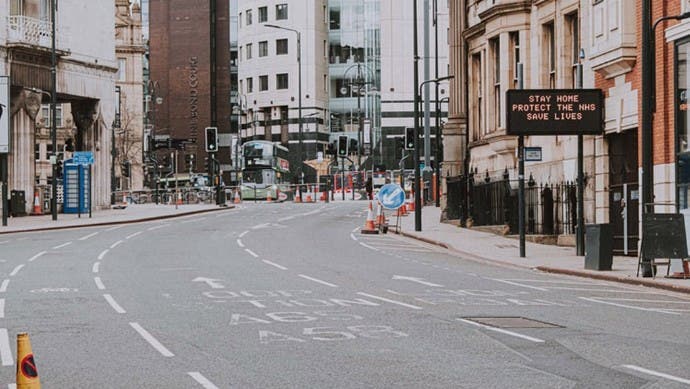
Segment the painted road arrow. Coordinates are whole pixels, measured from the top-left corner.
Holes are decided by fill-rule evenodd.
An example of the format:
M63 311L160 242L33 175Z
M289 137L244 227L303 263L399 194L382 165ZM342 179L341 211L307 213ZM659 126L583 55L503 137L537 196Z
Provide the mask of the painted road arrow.
M421 284L426 286L437 287L443 287L443 285L441 285L425 281L424 280L423 278L413 277L395 275L391 278L394 280L405 280Z
M198 277L191 281L194 282L204 282L208 284L208 286L214 289L221 289L225 288L223 284L218 283L219 280L209 278L199 277Z

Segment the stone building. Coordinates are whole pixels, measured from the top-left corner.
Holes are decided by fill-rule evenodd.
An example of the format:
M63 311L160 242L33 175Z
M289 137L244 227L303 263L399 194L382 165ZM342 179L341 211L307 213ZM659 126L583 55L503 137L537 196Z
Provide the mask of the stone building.
M94 153L93 180L93 207L106 207L110 200L110 133L114 115L114 76L116 72L113 0L96 0L92 1L62 0L55 14L57 69L56 99L68 114L63 117L63 128L58 135L56 148L40 152L61 152L69 147L70 139L76 151L90 151ZM8 189L25 191L27 199L26 212L31 211L33 194L38 184L51 183L52 177L42 178L40 171L45 171L45 162L36 163L36 139L45 139L45 126L37 123L43 103L50 103L52 86L51 77L51 50L52 24L49 0L14 0L0 3L0 74L9 76L11 86L9 111L11 116Z

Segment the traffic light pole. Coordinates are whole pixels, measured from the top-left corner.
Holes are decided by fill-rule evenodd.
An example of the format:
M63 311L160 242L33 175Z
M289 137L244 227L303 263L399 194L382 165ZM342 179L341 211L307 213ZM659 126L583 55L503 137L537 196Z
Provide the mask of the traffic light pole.
M418 93L419 87L419 80L418 33L417 0L413 0L413 46L414 66L413 70L414 94L414 134L415 138L414 142L415 146L413 153L414 159L414 184L415 224L415 231L422 231L421 198L420 191L421 185L419 161L419 97Z

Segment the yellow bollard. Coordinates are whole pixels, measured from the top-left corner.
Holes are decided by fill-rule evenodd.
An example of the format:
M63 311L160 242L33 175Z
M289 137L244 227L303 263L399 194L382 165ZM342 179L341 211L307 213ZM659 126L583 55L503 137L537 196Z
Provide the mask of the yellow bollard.
M16 383L16 389L40 389L41 385L33 355L28 333L19 333L17 336L17 360Z

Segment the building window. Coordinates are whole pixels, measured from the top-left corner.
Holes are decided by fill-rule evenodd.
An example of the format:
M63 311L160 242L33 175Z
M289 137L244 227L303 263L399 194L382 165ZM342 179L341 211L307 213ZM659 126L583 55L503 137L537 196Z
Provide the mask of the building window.
M518 88L518 65L520 62L520 42L519 31L509 32L510 52L509 51L510 59L510 74L512 81L512 87L516 89Z
M245 12L246 20L246 24L247 26L252 25L252 10L248 10Z
M284 55L288 54L288 39L279 39L277 40L276 41L276 54L279 55Z
M259 91L267 91L268 89L268 75L261 75L263 76L259 76Z
M471 98L472 100L471 104L472 114L471 119L473 140L479 140L484 133L483 120L482 121L483 111L483 81L482 60L481 53L476 53L472 55L471 67L471 78L473 81L474 86L472 92Z
M35 160L37 161L42 160L40 150L40 143L35 143L34 147L35 151Z
M43 104L41 108L41 123L43 127L50 127L51 125L50 104ZM62 106L58 104L55 106L56 118L56 127L63 127L62 120Z
M577 88L577 72L579 61L580 42L579 25L579 18L577 12L565 15L565 30L568 36L566 38L566 52L568 56L568 65L570 68L568 72L569 83L572 88Z
M258 8L258 21L259 23L263 23L267 21L268 19L268 11L266 6L264 6Z
M543 36L542 57L545 70L544 74L546 78L544 82L547 88L554 89L556 86L556 45L554 25L552 22L543 25Z
M288 75L287 73L283 73L281 74L277 74L276 77L276 89L280 90L284 89L288 89Z
M246 46L246 59L249 60L252 58L252 46L254 46L250 43L247 43Z
M329 13L330 15L330 30L340 30L340 10L338 9L331 9Z
M126 79L126 59L124 58L118 58L118 67L117 80L120 81L125 81Z
M276 20L287 20L288 18L288 4L277 4L276 7Z
M253 77L252 79L251 77L246 79L247 93L253 93Z
M268 42L266 41L262 41L260 42L259 43L259 57L264 57L268 55Z
M493 86L492 93L493 106L491 108L493 111L493 130L497 130L501 125L501 92L500 77L501 73L500 64L500 41L498 37L489 40L489 45L491 53L492 63L493 68L492 75L492 82Z
M323 77L323 85L324 89L323 89L325 93L329 93L328 92L329 79L327 74L324 74Z

